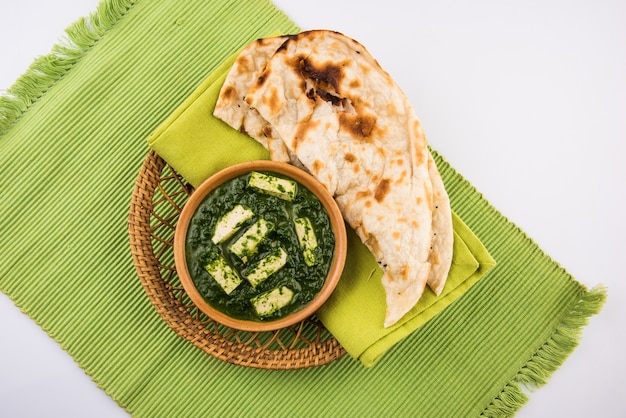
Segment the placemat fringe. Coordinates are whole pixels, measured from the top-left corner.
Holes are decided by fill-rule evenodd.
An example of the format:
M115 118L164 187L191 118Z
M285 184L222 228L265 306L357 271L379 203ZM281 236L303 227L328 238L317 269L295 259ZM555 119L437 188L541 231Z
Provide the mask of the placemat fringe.
M529 399L526 392L538 388L547 383L553 372L557 370L579 344L583 327L588 323L590 317L599 313L606 300L607 290L604 286L600 285L589 290L581 286L581 296L573 305L570 311L565 314L551 336L518 371L515 377L507 383L498 395L482 413L480 417L509 417L515 414Z
M85 17L81 17L65 30L65 36L54 46L49 54L36 58L27 70L17 79L15 83L4 92L0 92L0 137L39 99L75 65L78 60L116 24L130 9L137 0L110 0L101 2L95 11Z

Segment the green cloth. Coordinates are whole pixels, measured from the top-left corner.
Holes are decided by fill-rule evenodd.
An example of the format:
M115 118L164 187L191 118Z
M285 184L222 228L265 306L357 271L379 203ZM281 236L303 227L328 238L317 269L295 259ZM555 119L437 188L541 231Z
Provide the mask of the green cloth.
M355 233L349 233L349 256L346 261L346 269L340 283L331 297L318 313L318 317L350 354L359 359L365 366L372 366L391 347L413 332L451 304L468 290L496 264L479 240L459 218L453 214L454 236L454 250L453 261L445 288L438 298L429 288L425 291L417 305L397 324L387 329L383 327L386 306L384 290L381 283L382 272L376 266L376 262Z
M0 289L64 348L101 388L136 417L277 416L396 416L459 417L511 415L528 399L524 387L544 384L575 347L588 317L600 310L605 297L604 289L587 290L490 204L438 154L434 154L451 197L453 208L499 263L451 305L390 349L376 365L369 369L347 356L326 366L290 371L267 371L232 365L211 357L178 336L164 323L148 300L136 274L130 253L127 226L129 203L136 176L149 149L145 140L232 52L276 29L290 34L299 28L266 0L236 1L110 0L101 5L97 14L68 28L70 40L42 58L0 100Z
M453 302L467 290L495 264L485 248L466 225L454 214L455 243L452 267L444 290L438 298L428 288L417 305L395 325L387 329L383 327L386 303L384 290L381 283L382 272L371 254L352 230L348 228L349 245L344 273L334 293L317 315L350 355L361 360L364 365L371 366L391 347ZM238 53L234 53L223 62L156 130L148 139L150 146L181 175L196 187L211 175L223 168L242 161L269 158L269 153L253 139L230 127L212 115L221 87Z
M212 115L219 92L224 81L237 56L236 51L220 64L199 86L148 138L149 145L184 178L196 188L211 175L224 168L240 162L269 158L269 154L263 146L249 137L233 129Z

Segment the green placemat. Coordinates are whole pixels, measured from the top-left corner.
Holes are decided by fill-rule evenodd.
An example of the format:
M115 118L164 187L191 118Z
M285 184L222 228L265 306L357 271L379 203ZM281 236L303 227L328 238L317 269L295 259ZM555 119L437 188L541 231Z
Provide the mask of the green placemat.
M389 351L374 368L366 369L348 356L327 366L284 372L249 369L225 363L207 355L174 334L157 315L136 277L128 244L126 221L134 179L148 150L145 139L228 55L257 37L266 36L276 28L288 34L299 29L268 1L136 1L103 2L97 14L72 26L68 31L75 46L56 47L55 53L41 59L0 100L0 289L68 351L85 371L123 407L136 416L258 416L262 410L274 416L468 416L512 414L526 399L520 384L541 385L574 348L588 316L599 311L606 295L602 289L588 291L494 208L439 155L435 155L456 212L477 235L499 264L461 298Z

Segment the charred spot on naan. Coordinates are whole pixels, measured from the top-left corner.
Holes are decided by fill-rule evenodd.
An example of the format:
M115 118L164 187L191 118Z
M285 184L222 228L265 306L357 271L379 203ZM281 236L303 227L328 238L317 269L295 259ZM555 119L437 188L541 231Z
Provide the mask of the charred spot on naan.
M417 140L421 142L425 145L426 141L425 134L422 126L418 119L414 120L412 125L413 133L413 134Z
M345 162L346 161L352 163L356 161L357 159L357 157L352 153L349 152L344 155Z
M432 185L430 181L424 181L424 188L430 192L425 196L428 209L432 214L433 208L433 200Z
M271 125L268 124L263 127L262 132L263 136L267 138L272 138L273 136L273 130L271 126Z
M355 199L357 200L369 197L372 195L371 191L366 189L367 190L358 191L355 195Z
M290 41L296 40L302 34L294 34L296 35L291 34L293 35L287 35L284 37L285 41L276 49L275 53L280 53L286 50Z
M415 147L414 150L413 154L414 164L420 165L425 163L427 156L426 152L418 147Z
M340 112L339 115L339 129L347 132L357 139L362 140L371 140L370 134L374 128L376 121L376 115L367 114L361 115L344 112Z
M399 177L394 181L394 184L399 185L405 184L408 173L407 170L402 170Z
M321 123L321 120L316 120L310 119L305 122L298 124L294 138L294 152L298 150L300 143L308 137L307 133L311 130L315 130Z
M344 105L346 100L338 93L341 82L345 76L344 67L346 63L335 64L331 63L327 63L317 64L305 56L296 56L289 64L296 73L299 74L302 81L302 90L306 91L306 95L309 99L314 101L318 99L328 102L334 106L340 106Z
M345 162L349 163L352 170L355 174L359 173L361 169L361 165L357 162L358 160L357 156L354 154L350 152L346 152L343 157Z
M431 264L439 264L440 262L439 253L431 246L430 260Z
M240 54L242 55L239 55L235 63L236 70L240 73L250 72L251 73L255 71L255 69L254 65L251 61L246 55Z
M236 99L238 94L236 88L232 86L226 86L220 93L220 100L227 104Z
M256 89L260 89L264 84L267 79L268 75L267 69L266 69L261 72L261 73L257 78L251 89L252 90ZM248 99L250 98L246 98L246 102L250 105L252 101Z
M268 45L272 45L274 42L274 38L270 37L266 38L258 38L256 41L256 47L264 47ZM284 36L282 37L276 37L279 38L289 38L289 36Z
M349 82L348 86L350 87L348 88L355 89L360 88L362 85L361 81L358 79L353 79L353 80Z
M311 167L313 173L315 174L319 174L319 173L325 166L325 164L321 161L318 159L316 159L313 163Z
M388 115L391 116L395 116L398 114L398 110L396 106L393 102L390 102L386 104L386 110Z
M282 103L278 89L273 85L269 90L269 94L262 97L263 102L268 108L272 114L276 114L280 111L282 107Z
M387 178L382 178L379 182L376 187L376 189L374 195L375 200L379 203L383 201L385 197L389 194L391 187L391 180Z
M408 281L410 272L410 267L407 265L405 265L400 269L399 274L403 282L404 281Z
M328 62L321 63L319 64L306 57L299 57L297 70L305 77L316 81L321 89L330 90L329 86L336 92L340 92L340 85L345 76L345 72L344 67L350 63L349 59L338 63Z

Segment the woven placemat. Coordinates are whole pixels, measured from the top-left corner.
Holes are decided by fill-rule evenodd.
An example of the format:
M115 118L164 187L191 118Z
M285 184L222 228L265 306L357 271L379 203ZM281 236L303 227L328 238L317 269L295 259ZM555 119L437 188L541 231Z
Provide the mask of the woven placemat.
M220 324L199 310L193 303L181 285L176 272L173 254L174 235L177 219L193 188L154 152L150 151L144 161L135 184L132 196L128 221L131 249L136 270L147 295L161 317L177 334L205 352L226 362L250 367L269 369L295 369L327 364L343 356L347 352L314 316L295 325L274 331L260 332L250 332L233 329Z

